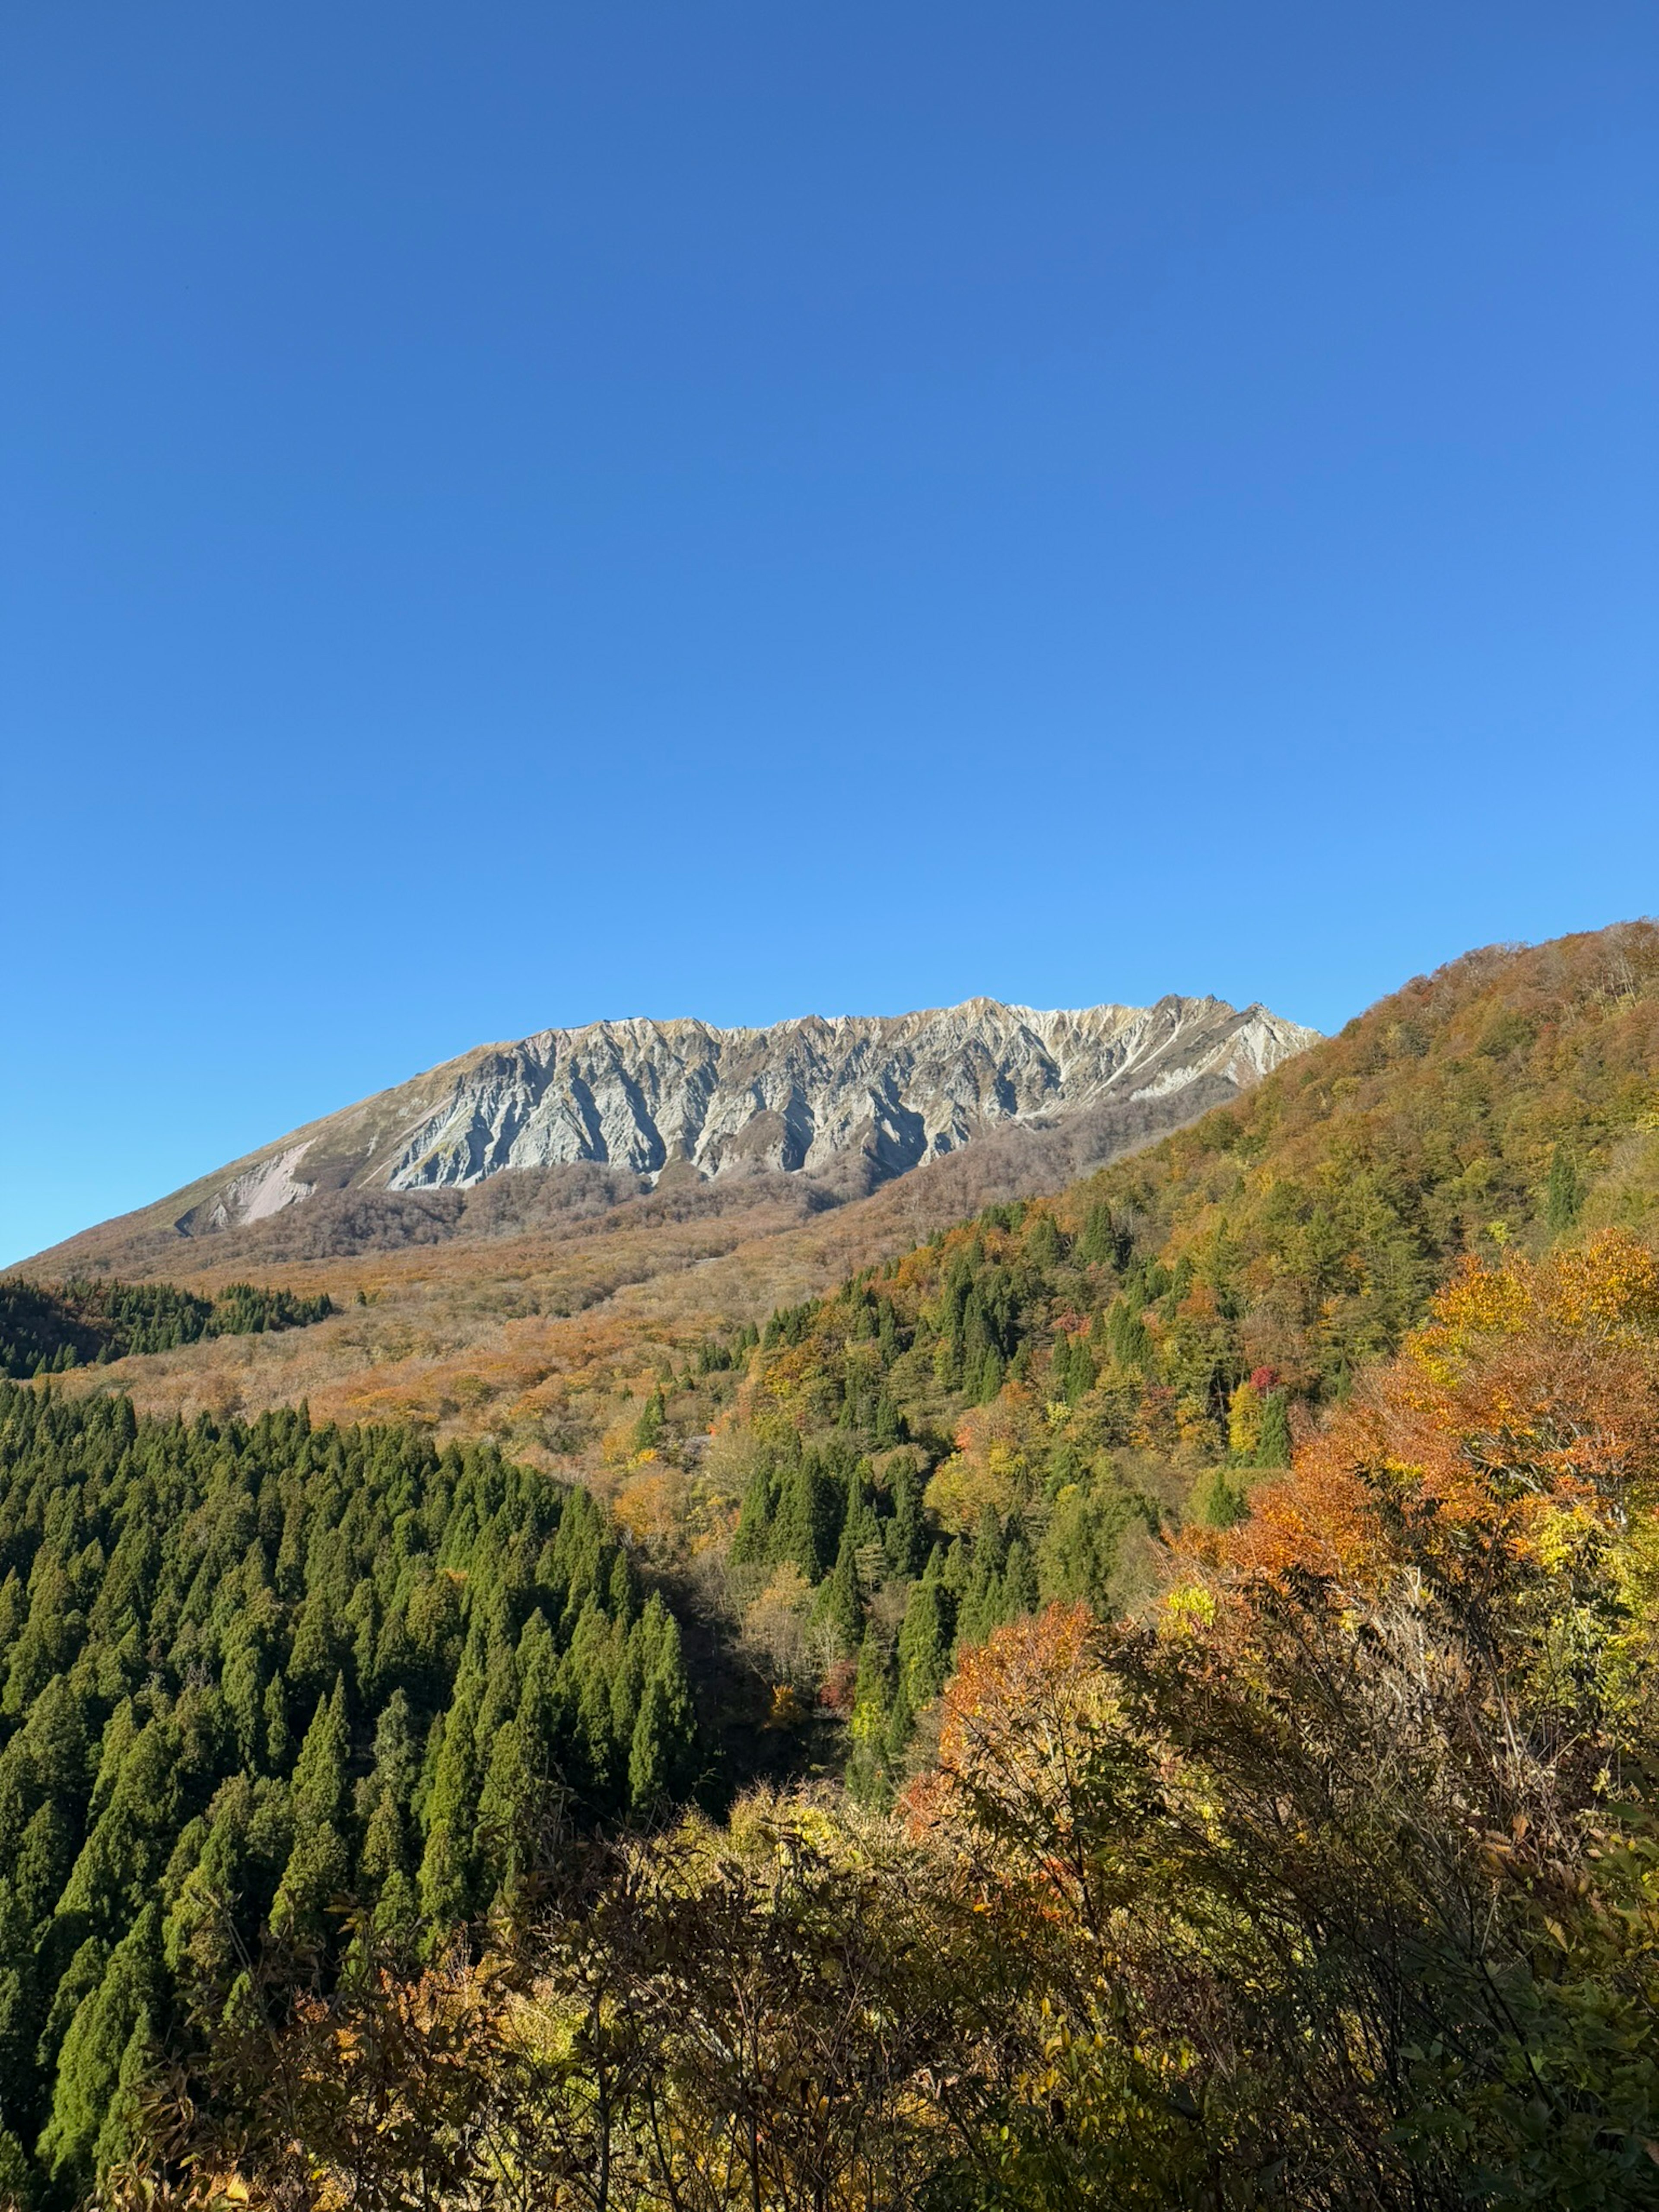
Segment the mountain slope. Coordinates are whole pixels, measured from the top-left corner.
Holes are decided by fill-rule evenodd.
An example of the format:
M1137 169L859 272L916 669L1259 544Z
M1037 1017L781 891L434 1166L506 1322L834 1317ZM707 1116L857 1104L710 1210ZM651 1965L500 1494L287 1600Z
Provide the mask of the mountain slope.
M1055 1456L1074 1473L1079 1455L1105 1446L1184 1453L1190 1466L1260 1448L1268 1399L1285 1414L1340 1399L1362 1364L1395 1352L1462 1260L1544 1250L1563 1237L1603 1227L1659 1237L1659 928L1643 922L1532 948L1491 947L1412 982L1230 1104L1041 1205L991 1209L794 1315L779 1316L750 1380L750 1419L786 1414L793 1429L948 1439L974 1407L994 1408L973 1432L1036 1482ZM683 1416L665 1401L663 1450L702 1416L694 1388ZM1019 1486L1009 1475L995 1501L1006 1512Z
M1160 1533L1194 1517L1223 1528L1242 1516L1258 1471L1277 1468L1427 1316L1432 1297L1467 1261L1511 1263L1513 1282L1551 1249L1600 1232L1607 1297L1659 1242L1659 930L1644 923L1528 949L1491 948L1411 983L1236 1102L1048 1200L996 1205L770 1318L734 1392L712 1358L659 1372L610 1434L617 1516L665 1558L686 1562L805 1699L859 1657L853 1714L854 1781L878 1796L902 1785L912 1759L912 1724L943 1684L954 1651L1051 1599L1121 1611L1158 1579ZM1589 1303L1574 1325L1611 1326L1616 1309Z
M806 1176L830 1198L852 1197L998 1128L1044 1126L1061 1116L1176 1096L1211 1078L1239 1091L1310 1041L1313 1033L1254 1006L1241 1012L1213 999L1166 998L1148 1010L1111 1006L1056 1013L976 999L961 1006L893 1018L803 1018L762 1030L720 1030L696 1021L602 1023L479 1049L297 1131L148 1208L72 1239L28 1264L33 1273L98 1268L149 1273L178 1263L178 1244L242 1236L299 1208L310 1208L324 1255L330 1224L349 1214L356 1247L437 1241L456 1233L470 1211L459 1197L506 1171L538 1174L544 1212L593 1211L653 1185L767 1174ZM468 1221L468 1233L490 1233L489 1208Z

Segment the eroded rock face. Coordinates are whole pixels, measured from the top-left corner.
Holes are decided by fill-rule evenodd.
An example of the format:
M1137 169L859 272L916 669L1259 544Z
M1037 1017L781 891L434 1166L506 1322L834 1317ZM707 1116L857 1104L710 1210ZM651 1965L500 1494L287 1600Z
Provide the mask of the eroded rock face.
M675 1162L707 1178L759 1168L818 1176L856 1166L866 1188L1009 1124L1042 1122L1109 1101L1165 1097L1208 1075L1245 1089L1316 1035L1255 1005L1241 1012L1217 1000L1169 997L1146 1009L1111 1006L1051 1012L985 1000L896 1018L804 1018L765 1029L720 1030L696 1021L630 1020L544 1031L514 1044L483 1048L289 1136L194 1190L176 1228L196 1236L263 1218L320 1190L365 1188L410 1192L471 1186L503 1170L592 1161L653 1182Z

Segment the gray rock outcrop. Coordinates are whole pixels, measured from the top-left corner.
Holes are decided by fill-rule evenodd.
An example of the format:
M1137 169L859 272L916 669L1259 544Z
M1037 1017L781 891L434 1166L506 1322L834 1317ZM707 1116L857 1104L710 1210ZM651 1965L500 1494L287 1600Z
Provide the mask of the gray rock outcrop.
M515 1043L486 1047L289 1136L193 1190L174 1227L195 1237L267 1218L319 1191L465 1189L505 1170L601 1163L650 1184L669 1171L708 1179L764 1169L869 1188L998 1128L1037 1124L1112 1102L1166 1097L1208 1076L1243 1090L1316 1036L1256 1005L1240 1012L1217 1000L1169 997L1146 1009L1110 1005L1055 1012L978 999L954 1007L890 1018L804 1018L763 1029L720 1030L698 1021L633 1019L543 1031Z

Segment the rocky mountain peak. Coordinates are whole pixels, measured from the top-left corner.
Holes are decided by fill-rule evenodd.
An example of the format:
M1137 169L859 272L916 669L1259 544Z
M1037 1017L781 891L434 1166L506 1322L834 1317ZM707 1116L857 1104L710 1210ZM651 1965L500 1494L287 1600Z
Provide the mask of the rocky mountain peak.
M766 1175L806 1177L825 1200L854 1196L999 1132L1007 1139L1091 1116L1103 1129L1101 1155L1182 1121L1251 1085L1316 1034L1255 1005L1241 1012L1216 999L1169 996L1146 1008L1114 1004L1047 1011L981 997L951 1006L890 1016L804 1016L763 1027L721 1029L693 1018L606 1020L483 1047L291 1133L166 1200L61 1248L66 1264L156 1265L156 1245L266 1227L322 1195L389 1217L518 1170L607 1176L623 1191Z
M804 1017L763 1028L718 1029L694 1019L604 1021L484 1048L281 1141L234 1173L185 1226L197 1233L266 1217L320 1188L365 1185L396 1191L470 1186L500 1172L576 1162L605 1163L650 1182L678 1161L708 1178L753 1168L817 1175L854 1156L879 1181L963 1146L990 1127L1061 1115L1107 1100L1164 1095L1212 1074L1243 1087L1310 1041L1314 1033L1255 1006L1241 1012L1217 1000L1167 997L1148 1009L1115 1005L1050 1012L980 998L952 1007L890 1017Z

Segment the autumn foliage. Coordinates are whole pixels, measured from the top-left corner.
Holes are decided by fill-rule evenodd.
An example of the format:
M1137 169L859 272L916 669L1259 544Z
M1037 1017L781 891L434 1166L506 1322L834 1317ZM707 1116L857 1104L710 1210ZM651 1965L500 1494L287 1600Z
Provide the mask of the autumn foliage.
M1024 2091L1066 2124L1019 2133L1003 2179L1013 2203L1102 2202L1146 2202L1243 2203L1268 2172L1297 2204L1643 2203L1653 2201L1659 2131L1659 1832L1648 1802L1655 1753L1655 1478L1659 1475L1659 1271L1645 1247L1615 1232L1555 1259L1462 1272L1406 1352L1313 1440L1242 1526L1183 1546L1167 1598L1146 1622L1110 1628L1072 1607L1001 1630L960 1666L943 1699L938 1772L912 1790L908 1808L1011 1942L1040 1960L1052 2029Z
M1659 1469L1659 1261L1627 1232L1607 1231L1582 1249L1498 1268L1470 1261L1435 1301L1430 1324L1409 1340L1405 1358L1380 1372L1302 1451L1291 1477L1256 1491L1251 1519L1224 1539L1219 1552L1235 1570L1285 1578L1298 1570L1328 1577L1343 1589L1378 1593L1390 1577L1431 1559L1437 1571L1459 1582L1526 1564L1551 1570L1608 1537L1650 1504Z

